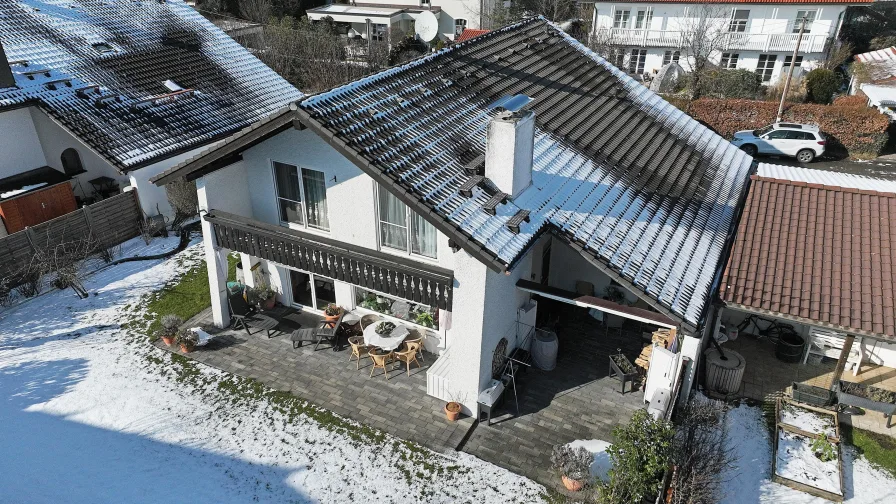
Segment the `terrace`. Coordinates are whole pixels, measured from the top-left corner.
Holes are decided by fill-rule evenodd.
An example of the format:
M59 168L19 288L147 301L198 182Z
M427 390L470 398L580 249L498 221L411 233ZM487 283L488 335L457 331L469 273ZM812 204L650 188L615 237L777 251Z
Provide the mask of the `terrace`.
M561 320L556 327L560 343L557 367L550 372L531 368L521 374L518 383L518 416L512 391L508 390L490 425L462 416L458 422L448 422L443 411L444 402L426 394L426 373L438 357L426 352L421 368L412 367L408 377L404 367L390 372L387 380L379 371L370 379L371 363L369 358L362 359L358 370L355 361L349 362L350 350L333 351L325 344L315 352L313 343L294 350L288 334L298 327L313 327L321 319L318 314L279 307L281 324L269 340L263 331L253 330L250 336L242 329L213 330L211 308L205 310L185 323L183 327L203 327L215 336L208 344L189 353L187 357L216 368L258 381L277 390L286 391L333 412L403 439L416 442L437 452L464 451L532 478L544 484L555 485L559 482L550 472L550 453L553 445L580 439L612 439L612 429L617 424L627 422L633 412L642 406L642 391L620 394L618 380L606 377L608 356L620 349L633 361L642 348L638 324L609 328L599 324L582 309L564 305ZM157 341L158 347L171 351L178 351Z

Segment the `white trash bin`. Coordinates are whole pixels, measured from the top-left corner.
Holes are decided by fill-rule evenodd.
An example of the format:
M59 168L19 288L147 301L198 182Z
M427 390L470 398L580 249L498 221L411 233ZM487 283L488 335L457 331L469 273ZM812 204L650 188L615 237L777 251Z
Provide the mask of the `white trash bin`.
M552 370L556 367L556 363L558 348L558 339L556 333L548 331L536 331L535 336L531 344L531 352L533 364L540 369L548 371Z

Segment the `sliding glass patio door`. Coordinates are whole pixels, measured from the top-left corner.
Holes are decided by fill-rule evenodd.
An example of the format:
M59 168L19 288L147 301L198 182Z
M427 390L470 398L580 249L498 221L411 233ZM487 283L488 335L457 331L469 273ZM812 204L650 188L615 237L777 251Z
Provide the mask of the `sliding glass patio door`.
M290 285L292 296L292 304L301 307L323 310L328 303L335 303L335 288L334 281L328 278L312 274L294 270L290 270Z

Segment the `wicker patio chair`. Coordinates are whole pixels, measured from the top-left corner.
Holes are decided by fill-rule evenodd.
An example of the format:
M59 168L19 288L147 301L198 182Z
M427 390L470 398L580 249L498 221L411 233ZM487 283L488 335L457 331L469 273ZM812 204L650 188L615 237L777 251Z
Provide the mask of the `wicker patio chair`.
M374 371L379 368L383 369L385 378L388 380L388 369L387 364L391 364L394 358L394 352L391 351L387 353L380 354L376 353L376 348L367 353L373 362L373 366L369 378L373 376Z
M400 361L406 363L407 369L407 375L410 376L410 364L413 362L417 364L418 368L422 367L417 358L417 354L420 350L421 344L420 342L406 342L403 345L404 349L395 353L395 357Z
M352 358L356 356L357 360L356 369L359 369L361 357L369 352L370 347L364 344L364 340L362 336L353 336L348 339L349 346L350 345L352 350L351 354L349 358L349 362L351 362Z
M372 314L368 314L361 317L360 325L362 332L368 326L383 319L381 316Z
M425 339L425 335L421 335L419 331L415 329L411 329L410 334L408 338L404 340L404 343L419 343L419 348L417 354L418 360L425 362L423 355L423 340Z

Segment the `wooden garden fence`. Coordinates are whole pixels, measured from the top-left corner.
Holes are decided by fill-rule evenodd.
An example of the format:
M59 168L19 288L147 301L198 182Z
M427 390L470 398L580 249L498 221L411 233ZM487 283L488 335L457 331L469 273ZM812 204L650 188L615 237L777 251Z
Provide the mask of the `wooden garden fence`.
M96 239L99 247L104 248L117 245L140 234L140 222L143 216L136 191L130 191L106 199L72 212L7 236L0 239L0 279L7 278L13 285L28 267L35 251L76 239L91 236Z

